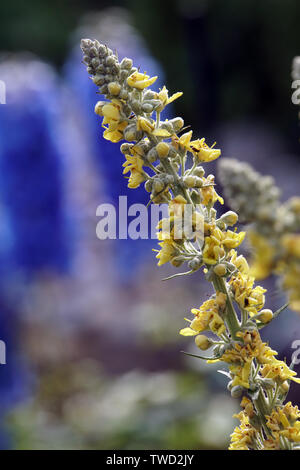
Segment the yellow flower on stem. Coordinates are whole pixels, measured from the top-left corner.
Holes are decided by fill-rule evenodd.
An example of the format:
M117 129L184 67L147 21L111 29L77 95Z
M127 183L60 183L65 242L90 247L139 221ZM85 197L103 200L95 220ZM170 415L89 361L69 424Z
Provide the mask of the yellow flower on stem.
M222 197L217 194L214 188L215 183L214 182L214 176L212 175L208 175L208 177L204 179L203 183L204 183L202 188L201 189L202 200L202 204L206 206L210 205L213 206L217 200L218 201L223 205L224 201Z
M103 124L110 124L113 122L117 122L119 121L121 117L120 113L121 107L121 105L119 101L114 99L110 102L109 102L102 107L102 113L104 117L103 122Z
M140 130L151 134L154 131L155 127L155 126L150 120L140 116L137 119L137 128L138 132Z
M183 93L182 92L178 92L174 93L171 97L169 97L167 88L165 87L167 86L163 86L163 87L158 94L158 98L161 102L161 106L158 109L158 111L162 111L164 107L171 103L183 95Z
M164 239L159 245L162 247L156 256L159 260L158 262L158 266L160 266L172 260L178 254L178 250L176 246L176 243L171 239ZM156 251L158 250L153 250Z
M254 315L263 308L265 302L265 298L264 294L267 290L259 286L253 287L255 281L254 277L249 276L240 272L237 275L233 276L229 282L232 288L236 302L238 303L240 307L246 310Z
M189 147L192 136L193 131L189 131L181 135L180 137L176 136L173 137L173 144L176 149L179 149L184 151L188 151L189 149Z
M226 250L234 248L241 244L245 236L245 232L236 233L230 230L223 232L216 226L210 229L210 236L205 237L204 242L203 255L203 259L205 263L210 265L215 264L226 254Z
M126 155L126 162L124 162L123 167L125 167L123 171L123 175L129 172L130 170L131 174L129 180L128 187L131 188L136 188L146 179L143 170L143 160L138 156Z
M247 261L243 255L238 255L237 251L233 249L234 250L231 250L229 254L231 257L230 261L237 269L239 271L244 274L248 274L249 272L249 266Z
M224 322L220 314L223 312L226 305L226 297L224 293L218 292L215 298L210 299L204 302L199 309L192 308L191 312L196 316L191 322L189 327L180 330L180 334L184 336L195 336L205 330L210 329L211 331L219 336L223 334L226 329Z
M231 442L228 450L248 450L253 447L254 440L257 434L257 430L250 424L249 418L243 410L237 415L233 415L241 421L241 425L236 427L231 435Z
M154 83L158 78L159 77L155 76L151 78L145 72L144 74L136 71L136 72L132 73L127 79L127 84L131 87L135 88L139 90L143 90L144 88L148 87Z
M108 124L110 125L104 130L103 137L107 140L111 141L112 143L116 143L123 139L124 137L123 132L126 127L127 127L127 122L123 121L124 122Z
M297 383L300 383L300 378L295 377L297 374L289 368L285 362L273 358L272 362L266 364L262 367L261 372L262 376L266 378L276 379L282 382L287 380L291 380Z
M189 148L192 153L202 162L210 162L218 158L221 154L221 150L213 148L215 146L209 147L205 142L205 138L203 138L190 142Z

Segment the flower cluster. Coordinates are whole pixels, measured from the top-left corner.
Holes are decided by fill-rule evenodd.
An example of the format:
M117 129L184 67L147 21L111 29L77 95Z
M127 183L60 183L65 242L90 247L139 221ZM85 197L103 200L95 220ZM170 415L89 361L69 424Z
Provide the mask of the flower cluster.
M242 396L241 426L234 431L230 449L258 449L271 448L275 438L268 424L275 411L281 409L291 380L299 381L286 363L275 358L277 353L261 340L259 331L279 314L265 308L265 289L256 285L246 259L235 250L243 241L246 233L231 229L237 222L239 217L232 210L218 217L214 205L224 200L216 193L213 174L206 176L202 164L214 160L220 156L220 150L207 145L204 138L193 139L193 132L185 130L183 120L179 117L169 120L161 121L161 112L172 101L180 97L182 93L176 93L170 97L165 86L159 92L149 89L156 79L132 67L132 60L125 58L120 62L110 49L96 41L82 40L82 48L88 71L106 99L97 103L95 110L97 114L103 117L104 137L114 142L125 141L121 146L121 152L125 155L124 174L130 173L128 187L135 188L143 183L149 195L149 203L168 203L169 215L158 223L159 248L157 255L159 265L169 262L177 268L186 262L189 270L178 275L193 273L203 267L206 280L212 283L215 293L198 308L193 308L189 326L181 330L182 336L194 336L196 345L202 350L211 350L211 356L197 356L210 362L221 361L228 366L229 388L233 397ZM279 437L279 448L293 448L297 446L296 432L289 432ZM268 199L278 198L269 180ZM187 215L188 231L182 221L182 214Z
M239 162L233 159L224 159L219 165L219 173L226 197L231 207L238 212L245 223L249 224L249 240L254 253L251 268L251 274L257 279L264 279L272 273L280 276L282 288L289 293L289 304L292 310L300 311L300 198L294 196L281 205L279 198L280 192L270 176L263 176L253 170L249 164Z

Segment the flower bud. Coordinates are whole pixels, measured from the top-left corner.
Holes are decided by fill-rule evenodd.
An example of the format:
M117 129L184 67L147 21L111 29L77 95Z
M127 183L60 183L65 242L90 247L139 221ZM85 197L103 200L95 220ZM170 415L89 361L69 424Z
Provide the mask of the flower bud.
M146 181L144 186L146 191L150 193L152 190L152 185L153 181L150 179Z
M124 89L121 89L119 96L120 99L127 100L128 96L128 92L127 90L123 88Z
M226 225L231 226L235 225L236 224L238 220L238 216L235 212L231 211L229 211L227 212L221 216L219 220L220 220L226 224Z
M163 176L163 180L166 185L173 184L174 182L174 176L172 175L166 174Z
M280 387L284 393L287 393L289 391L290 385L288 381L284 381L281 385Z
M143 96L145 101L146 100L151 100L155 98L156 96L157 98L157 93L151 90L147 90L147 92L146 90Z
M141 103L137 100L133 100L131 103L131 107L134 113L136 114L140 114L142 108Z
M169 149L168 157L172 159L173 158L174 158L178 155L176 149L172 146L170 146Z
M272 310L268 309L264 309L260 311L258 316L259 320L260 320L264 323L268 323L272 320L273 316L273 314Z
M215 266L214 266L213 270L216 275L220 277L222 277L226 275L227 271L227 269L225 265L223 264L219 264Z
M104 85L102 85L99 90L100 90L100 93L104 95L108 94L108 88L106 84Z
M195 185L196 181L196 177L189 175L190 176L185 176L183 179L184 182L187 188L193 188Z
M203 186L203 182L202 178L198 177L199 176L194 176L195 178L195 187L200 188L204 187Z
M197 190L192 190L191 194L191 198L194 204L200 204L201 202L201 196Z
M159 193L163 190L165 186L163 182L163 181L159 180L161 179L156 178L153 182L153 190L155 193Z
M133 63L131 59L126 57L121 61L120 65L122 69L128 70L130 71L132 67Z
M115 56L111 55L106 58L105 63L108 67L110 67L117 63L117 60Z
M143 112L144 112L148 114L152 113L154 108L152 104L148 102L144 102L141 107Z
M94 111L97 115L102 116L103 116L103 114L102 109L105 104L107 104L107 102L102 101L98 101L95 106Z
M115 82L112 82L108 84L108 89L110 93L110 94L115 95L119 95L121 89L121 85L119 83Z
M183 256L178 256L174 258L169 262L175 267L179 267L184 263L185 259Z
M231 391L231 395L233 398L237 398L241 397L241 396L243 392L243 388L239 386L235 386L233 387L232 387Z
M176 133L179 132L182 127L183 127L184 123L183 119L179 117L175 117L177 118L173 118L170 122L172 124L174 132Z
M125 140L130 141L138 140L138 134L139 134L136 128L136 126L135 124L131 124L127 126L124 131L124 136Z
M199 256L198 256L189 261L188 265L189 269L193 270L197 270L198 269L202 266L203 262L202 258Z
M162 122L160 127L166 130L171 134L169 135L173 134L173 128L172 124L168 121L163 121L165 122Z
M123 69L121 69L119 76L120 77L120 81L123 82L128 78L129 72L127 70Z
M121 153L126 154L128 154L129 153L131 148L133 145L134 144L130 144L126 142L127 143L122 143L120 147L120 149Z
M200 178L204 176L205 172L202 166L199 166L195 168L193 172L195 176L201 177Z
M204 335L197 335L195 338L195 343L198 348L202 350L206 350L210 348L212 345L213 344L211 340Z
M230 380L227 385L227 390L230 391L231 391L231 390L233 387L233 382L234 381Z
M151 163L153 163L158 159L158 155L155 147L154 147L148 152L147 156L147 160Z
M96 70L100 65L100 61L98 57L96 57L91 60L91 64Z
M169 148L170 148L168 144L164 142L161 142L156 145L156 149L157 153L160 158L166 158L169 152Z
M98 86L104 85L105 81L105 77L106 76L98 74L100 75L95 75L93 79L94 84Z
M111 74L106 74L105 79L106 83L109 84L111 82L113 82L115 77Z

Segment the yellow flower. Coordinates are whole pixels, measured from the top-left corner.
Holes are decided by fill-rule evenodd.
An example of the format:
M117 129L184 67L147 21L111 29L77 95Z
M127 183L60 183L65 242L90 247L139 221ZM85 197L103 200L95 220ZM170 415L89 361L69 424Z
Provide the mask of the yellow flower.
M134 189L138 187L139 187L140 184L145 181L145 177L139 172L134 169L132 169L131 172L128 182L128 188Z
M210 229L210 235L204 238L204 242L203 255L203 259L206 264L216 264L225 254L226 250L234 248L241 244L245 236L245 232L236 233L230 230L223 232L217 227L215 226Z
M248 235L250 242L254 249L254 259L252 264L250 273L257 279L263 279L267 277L271 273L273 265L273 260L275 253L275 251L266 238L256 232L250 231Z
M154 124L148 119L144 118L145 117L138 116L137 121L137 129L138 131L141 130L143 131L151 134L152 132L155 128Z
M231 435L231 442L228 450L248 450L253 447L253 442L256 436L257 432L255 428L250 424L249 418L243 410L238 415L234 415L234 417L239 418L241 422L240 426L236 427Z
M287 380L292 380L297 383L300 383L300 378L295 377L297 374L289 368L285 362L277 360L278 359L273 358L271 362L263 366L261 372L262 376L266 378L277 379L283 382Z
M181 135L179 139L176 135L173 139L173 144L175 147L185 151L189 150L189 146L191 139L193 131L189 131Z
M209 205L214 205L216 201L218 201L222 204L224 204L224 201L222 197L217 194L214 188L214 176L212 175L208 175L208 177L203 180L204 185L201 189L202 200L202 204L206 206Z
M238 247L243 241L245 237L246 233L247 232L239 232L239 233L231 231L232 230L227 230L226 232L222 232L225 237L222 242L223 246L225 246L226 249L230 249Z
M244 274L248 274L249 272L249 266L247 261L243 255L238 255L236 251L237 250L231 250L229 254L231 257L230 261L237 269L239 271Z
M297 258L300 258L300 235L296 234L287 234L282 237L281 242L281 243L285 250L287 254L293 256Z
M183 93L182 92L178 92L169 97L167 88L164 86L160 91L158 94L158 98L161 102L162 103L161 107L158 108L159 111L162 111L163 108L175 100L182 96Z
M237 275L233 276L229 282L232 288L236 302L238 303L240 307L246 310L254 315L263 308L265 302L265 298L264 294L267 290L259 286L254 287L254 277L249 276L240 272Z
M296 419L300 417L299 410L297 406L293 407L291 402L287 402L284 406L273 409L271 415L266 416L267 420L267 426L272 432L276 439L280 436L284 436L292 442L300 442L300 422Z
M123 139L124 138L123 134L123 130L127 127L127 123L125 121L120 123L114 124L110 124L105 130L103 134L103 137L107 140L112 141L110 142L116 143Z
M143 160L138 156L126 155L126 161L123 165L124 168L123 173L124 174L128 173L130 170L131 174L129 180L128 187L131 188L137 188L141 183L141 182L145 181L145 177L143 171Z
M215 264L225 255L225 251L221 244L221 240L217 239L214 235L214 237L209 236L204 238L203 259L204 263L211 265Z
M113 122L118 122L120 119L120 112L121 106L118 100L111 100L113 101L106 104L102 107L102 113L104 117L103 122L103 124L109 124Z
M193 141L191 142L190 143L189 148L192 153L202 162L210 162L218 158L221 154L221 150L219 149L214 149L213 146L209 147L205 142L204 138Z
M293 310L300 312L300 264L298 260L293 258L289 260L281 262L278 267L278 271L282 276L282 285L283 289L287 290L289 295L289 307Z
M114 143L119 142L123 137L123 131L127 126L127 121L122 121L120 112L121 110L121 102L114 98L111 102L98 102L95 107L96 114L103 116L102 126L105 130L103 134L104 138Z
M218 292L215 298L210 299L204 302L200 308L198 309L193 308L191 311L196 317L190 322L190 327L180 330L180 334L184 336L195 336L205 330L210 329L211 331L219 336L225 332L226 328L223 320L219 313L223 312L226 305L226 295L220 292Z
M159 245L161 246L161 249L155 257L159 259L158 266L160 266L172 260L178 254L178 250L173 240L168 239L164 239Z
M240 386L247 389L250 387L249 380L250 373L251 369L252 359L249 361L242 364L244 365L231 365L229 368L230 372L234 378L233 377L232 385L235 386Z
M270 362L276 353L277 352L270 349L267 344L262 342L258 331L251 331L253 332L245 331L236 333L238 337L242 338L243 344L238 343L236 342L232 348L225 351L221 358L207 361L210 363L222 361L231 364L229 368L233 378L232 385L234 386L238 385L246 388L250 388L249 380L251 369L251 365L254 358L260 363Z
M151 85L156 81L158 77L156 76L152 77L152 78L144 73L145 74L136 71L129 76L127 80L127 84L131 87L141 90Z

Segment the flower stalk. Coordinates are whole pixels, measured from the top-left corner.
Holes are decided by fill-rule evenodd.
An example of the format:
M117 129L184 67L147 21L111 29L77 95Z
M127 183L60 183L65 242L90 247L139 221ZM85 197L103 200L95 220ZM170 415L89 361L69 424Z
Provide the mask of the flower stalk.
M300 441L300 411L289 402L284 404L291 381L300 382L295 373L285 362L276 358L277 353L261 340L259 331L275 318L277 313L265 308L265 289L257 285L244 256L238 254L237 249L243 241L246 234L233 229L239 219L237 213L229 211L219 217L215 205L224 201L217 193L213 174L206 176L203 165L220 157L221 151L213 146L208 146L204 138L193 139L193 131L184 132L184 120L180 117L165 121L161 119L161 111L170 103L181 96L181 91L170 96L165 86L157 92L149 88L158 77L151 77L134 67L131 59L125 58L120 62L109 48L95 40L84 39L81 43L83 60L92 79L106 99L96 104L95 111L102 119L104 138L114 143L123 142L120 149L125 158L123 174L130 174L127 187L134 189L143 184L149 195L149 203L157 204L168 203L168 217L160 220L157 235L159 246L156 257L159 266L168 263L177 268L187 264L187 271L178 273L170 277L192 274L202 269L208 283L213 285L215 293L197 308L191 308L192 318L187 326L180 331L181 335L194 337L196 346L203 351L210 350L209 354L196 356L209 363L221 362L227 365L229 381L227 387L234 399L240 397L242 410L236 415L241 424L233 432L229 449L236 450L297 448ZM183 216L188 219L188 230L183 220Z

